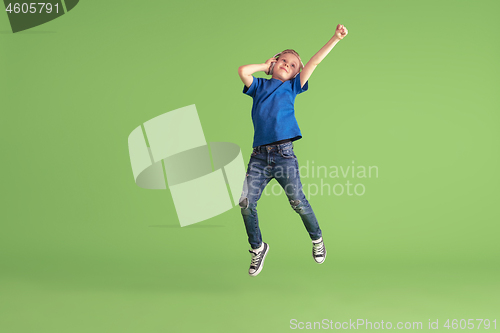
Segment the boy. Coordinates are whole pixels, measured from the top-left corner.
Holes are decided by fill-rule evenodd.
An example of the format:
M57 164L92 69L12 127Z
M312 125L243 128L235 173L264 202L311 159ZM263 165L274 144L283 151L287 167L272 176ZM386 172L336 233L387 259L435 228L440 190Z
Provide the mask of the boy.
M293 209L300 215L313 243L312 257L319 264L323 263L326 257L326 251L322 237L322 233L314 213L303 193L300 178L297 159L294 153L292 142L302 137L294 113L294 101L297 94L307 91L308 87L307 81L316 67L328 54L337 43L347 35L347 29L339 23L333 37L303 66L299 55L293 50L286 50L262 64L252 64L239 67L238 73L245 86L242 92L253 97L252 118L255 132L254 136L253 147L241 198L239 203L244 221L251 249L252 258L249 272L249 276L256 276L261 272L269 247L267 243L262 242L256 207L263 190L270 180L275 178L283 188ZM271 79L254 78L252 74L258 71L262 71L273 75Z

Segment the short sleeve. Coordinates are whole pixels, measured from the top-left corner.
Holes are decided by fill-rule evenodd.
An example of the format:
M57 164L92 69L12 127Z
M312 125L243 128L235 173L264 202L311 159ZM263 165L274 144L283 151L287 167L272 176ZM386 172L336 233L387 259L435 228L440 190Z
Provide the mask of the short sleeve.
M257 78L253 77L253 79L252 83L250 87L246 87L246 85L244 85L243 93L252 97L255 97L256 92L259 86L260 87L262 84L262 78Z
M303 87L301 87L300 74L302 73L299 73L292 81L292 89L294 93L299 94L308 90L308 81L305 83Z

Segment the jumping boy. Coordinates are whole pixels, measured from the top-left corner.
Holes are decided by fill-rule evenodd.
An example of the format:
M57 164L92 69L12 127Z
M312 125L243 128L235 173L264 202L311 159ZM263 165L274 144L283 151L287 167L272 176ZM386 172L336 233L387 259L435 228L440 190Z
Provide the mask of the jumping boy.
M318 64L323 60L337 43L347 35L348 31L343 25L339 24L336 29L334 36L303 66L299 55L293 50L286 50L262 64L252 64L239 67L238 73L245 86L243 92L253 98L252 115L254 130L253 150L248 167L241 198L239 203L251 248L250 252L252 256L249 272L249 276L257 276L261 271L269 248L268 244L262 241L256 207L263 190L270 180L275 178L283 188L293 209L299 214L312 241L313 245L312 254L315 261L320 264L324 262L327 254L322 237L322 233L314 213L302 190L297 159L294 153L292 142L302 137L294 112L294 103L296 95L308 90L308 80ZM267 74L272 74L272 79L255 78L252 74L259 71L263 71Z

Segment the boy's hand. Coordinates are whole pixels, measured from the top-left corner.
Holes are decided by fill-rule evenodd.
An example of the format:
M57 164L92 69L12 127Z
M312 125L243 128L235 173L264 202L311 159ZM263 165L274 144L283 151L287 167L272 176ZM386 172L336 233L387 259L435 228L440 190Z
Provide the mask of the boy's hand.
M266 75L269 75L270 67L271 69L271 64L277 62L277 59L273 57L273 58L268 59L265 63L266 64L266 68L267 68L265 71Z
M335 32L335 37L336 37L340 40L344 38L348 33L347 27L346 29L344 25L339 24L338 25Z
M340 24L338 24L336 28L335 34L330 39L308 62L304 67L300 75L300 80L302 88L306 83L315 69L321 62L329 53L336 44L346 36L348 32L346 27Z

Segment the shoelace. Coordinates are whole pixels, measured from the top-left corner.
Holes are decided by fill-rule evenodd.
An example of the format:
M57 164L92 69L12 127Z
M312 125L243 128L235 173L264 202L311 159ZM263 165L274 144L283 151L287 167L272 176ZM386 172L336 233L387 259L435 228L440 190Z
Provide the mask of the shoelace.
M248 251L252 254L251 265L252 266L257 266L259 262L262 255L262 251L257 253L250 250Z
M323 256L325 251L325 250L323 242L321 242L317 244L313 244L313 252L316 257L318 255Z

